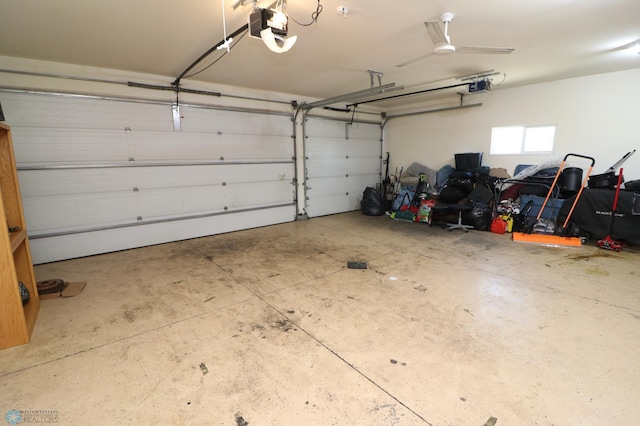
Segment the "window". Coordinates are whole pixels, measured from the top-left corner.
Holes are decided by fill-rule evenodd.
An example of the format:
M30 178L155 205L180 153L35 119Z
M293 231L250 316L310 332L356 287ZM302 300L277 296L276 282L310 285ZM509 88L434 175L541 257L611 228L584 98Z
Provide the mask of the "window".
M553 149L555 135L556 125L542 125L540 126L522 126L496 127L492 128L491 144L490 153L493 155L518 154L530 154L551 153Z

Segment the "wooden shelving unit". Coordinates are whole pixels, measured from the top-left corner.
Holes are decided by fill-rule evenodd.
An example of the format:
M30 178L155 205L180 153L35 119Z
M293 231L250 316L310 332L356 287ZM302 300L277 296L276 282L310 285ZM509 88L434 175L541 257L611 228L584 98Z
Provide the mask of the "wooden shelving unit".
M0 350L29 342L35 325L40 306L28 239L16 169L10 129L6 124L0 122ZM28 289L30 294L30 300L26 305L22 304L18 282L22 282ZM9 228L16 228L12 233Z

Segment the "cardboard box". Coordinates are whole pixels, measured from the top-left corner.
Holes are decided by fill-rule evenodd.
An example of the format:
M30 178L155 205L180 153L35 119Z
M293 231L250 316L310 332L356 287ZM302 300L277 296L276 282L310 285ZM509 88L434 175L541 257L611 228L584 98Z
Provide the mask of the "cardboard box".
M61 290L54 293L44 294L39 294L40 300L74 297L80 294L86 286L87 282L65 282Z

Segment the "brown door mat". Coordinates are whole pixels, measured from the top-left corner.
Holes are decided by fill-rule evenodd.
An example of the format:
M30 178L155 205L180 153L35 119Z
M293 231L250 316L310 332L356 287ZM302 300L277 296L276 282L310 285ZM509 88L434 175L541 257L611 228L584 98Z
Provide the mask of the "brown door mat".
M85 282L63 282L64 283L55 287L55 291L52 291L50 287L46 292L42 293L40 290L41 286L39 281L38 283L38 288L39 298L43 300L61 298L65 298L74 297L80 294L84 289L87 283ZM62 281L62 280L46 280L49 281Z

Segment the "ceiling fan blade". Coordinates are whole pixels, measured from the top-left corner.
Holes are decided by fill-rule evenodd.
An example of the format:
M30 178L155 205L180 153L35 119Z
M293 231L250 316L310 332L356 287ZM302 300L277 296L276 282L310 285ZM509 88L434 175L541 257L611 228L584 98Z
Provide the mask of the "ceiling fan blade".
M449 41L442 29L439 22L425 22L428 34L434 44L435 45L444 43L445 44L449 44Z
M457 53L482 54L509 54L511 53L516 49L512 48L495 47L477 46L459 46L455 48Z
M417 58L404 62L400 64L395 65L394 67L404 67L420 61L425 59L433 55L433 53L431 52Z

